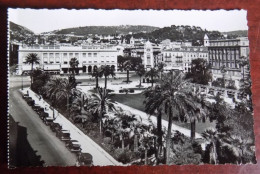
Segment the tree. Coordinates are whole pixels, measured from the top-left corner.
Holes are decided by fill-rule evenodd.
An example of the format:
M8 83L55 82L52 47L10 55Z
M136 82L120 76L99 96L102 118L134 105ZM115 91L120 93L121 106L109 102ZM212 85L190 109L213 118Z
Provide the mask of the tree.
M157 141L158 145L157 150L157 158L159 152L162 148L163 144L162 143L162 138L163 134L162 127L162 113L164 109L164 107L165 106L161 105L162 100L157 100L159 99L162 92L162 89L158 86L157 85L153 88L148 88L148 89L144 91L143 95L145 96L144 105L145 103L145 112L151 115L155 114L157 118L157 134L158 138Z
M33 67L34 64L39 64L40 58L39 59L38 54L34 53L29 53L26 57L25 63L30 64L31 64L31 86L32 88L33 79L32 75Z
M136 73L140 78L139 89L141 86L141 79L142 77L145 73L145 69L143 64L139 64L136 69Z
M218 136L217 130L214 130L216 129L211 128L212 129L207 129L202 133L202 137L207 141L209 142L208 148L210 149L209 152L209 163L212 164L218 164L217 146Z
M107 77L111 75L113 78L115 75L115 73L113 68L112 68L108 65L104 66L101 66L102 72L103 76L104 74L105 80L105 87L103 88L107 89Z
M102 77L103 76L103 72L101 67L100 67L96 69L95 68L92 74L92 77L95 77L96 81L96 89L99 88L99 84L98 79Z
M165 63L161 62L160 61L157 65L157 68L160 73L160 80L162 78L162 74L164 70L164 67L167 65Z
M187 79L191 79L192 81L192 83L202 84L203 85L207 85L208 83L212 78L212 76L210 70L210 66L207 62L206 60L199 58L195 59L193 59L191 65L191 71L187 73L186 78Z
M129 83L130 82L129 79L129 72L131 69L132 65L131 61L127 60L129 61L125 61L123 64L123 68L126 72L127 70L127 78L126 82Z
M75 78L75 71L78 70L78 66L79 62L78 62L77 58L71 58L71 60L69 62L72 73Z
M151 79L152 87L154 82L154 77L159 77L158 74L158 70L157 72L156 68L151 68L146 74L145 76L148 77L152 78Z
M225 84L226 78L225 80L225 75L227 71L225 65L224 65L220 67L220 70L222 74L223 78L222 77L223 81L223 86L221 87L225 88Z
M190 110L194 108L193 107L189 108L191 104L189 103L193 102L190 98L191 95L190 88L188 88L181 72L177 71L175 72L171 72L163 76L162 81L157 85L161 88L160 95L158 95L158 98L152 98L152 100L158 100L154 102L159 106L157 107L163 108L164 113L168 116L168 125L166 139L166 164L170 164L170 157L171 137L172 125L173 119L181 121L181 115L182 115L188 111L192 111Z
M103 120L102 120L105 116L106 113L110 110L115 110L114 103L110 101L109 97L110 97L109 91L107 89L97 88L98 93L97 94L93 94L93 99L90 103L90 108L92 108L93 113L98 114L100 127L100 134L102 137L103 133Z

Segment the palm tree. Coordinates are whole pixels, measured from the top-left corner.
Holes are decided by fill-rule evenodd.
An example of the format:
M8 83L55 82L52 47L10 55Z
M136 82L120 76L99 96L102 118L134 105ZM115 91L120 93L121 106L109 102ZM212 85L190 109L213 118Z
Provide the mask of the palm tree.
M78 67L79 62L78 62L77 58L71 58L70 62L69 62L72 72L72 73L75 78L75 71Z
M132 65L131 61L127 60L129 61L125 61L123 64L124 71L125 69L127 72L127 82L126 80L127 83L130 82L129 79L129 72L132 66Z
M212 128L211 129L207 129L202 133L202 137L207 141L210 143L209 146L210 150L209 159L209 163L212 164L218 164L218 158L217 151L217 147L216 147L218 139L219 139L217 130L216 130Z
M160 73L160 80L162 77L162 73L164 70L164 66L165 68L166 64L162 62L160 62L157 64L157 68Z
M146 72L143 64L139 64L136 69L136 74L140 77L140 81L139 88L141 87L141 79L142 77L145 73Z
M56 96L57 94L57 101L59 101L63 99L66 99L67 101L67 110L69 113L70 115L69 109L70 101L69 103L70 99L71 95L72 97L73 91L74 89L75 91L74 84L69 82L67 79L63 79L62 83L61 84L59 91L58 89Z
M51 99L52 107L53 107L57 106L57 102L56 102L58 97L57 94L60 89L61 89L63 81L64 81L64 79L58 78L54 78L52 79L47 83L45 87L44 86L46 96ZM55 117L54 112L54 108L53 111L53 118Z
M158 72L155 68L151 68L146 74L146 77L151 77L151 82L153 87L154 80L154 77L160 77L158 76Z
M109 96L110 98L109 91L107 89L97 88L98 92L97 94L92 94L93 97L93 101L90 102L90 108L92 108L93 112L94 113L98 114L100 126L100 134L102 137L103 133L103 120L102 120L107 112L110 110L115 110L114 103L110 101Z
M153 90L156 97L146 97L146 98L149 102L146 103L146 108L153 108L153 106L147 106L153 104L155 107L160 109L164 111L164 112L168 117L168 126L166 138L166 164L170 163L169 159L170 155L171 138L172 126L173 119L180 121L183 121L184 119L183 115L188 113L190 112L195 113L195 108L197 109L194 104L191 103L194 102L191 97L192 93L191 94L190 89L187 85L186 81L182 80L185 78L181 72L177 71L178 72L171 72L163 76L162 80L161 80L160 84L156 85L159 87L154 88L155 89L157 88L157 91ZM158 88L160 89L159 91ZM158 94L155 93L157 92ZM148 100L150 99L151 101Z
M101 68L100 67L96 69L95 68L92 74L92 77L95 77L96 81L96 89L99 88L99 84L98 79L102 77L103 76L103 72Z
M107 66L103 66L101 67L103 74L105 78L105 89L107 89L107 77L111 75L113 78L115 75L115 73L113 68L111 68L108 64Z
M161 149L163 144L162 143L162 138L163 134L162 127L162 111L164 110L163 105L161 105L162 100L157 100L160 99L161 92L162 92L160 87L158 86L153 87L155 88L150 88L144 91L143 95L145 96L144 105L145 103L145 112L151 115L155 114L157 117L157 134L158 138L157 141L158 145L157 150L157 156L158 154L158 153Z
M31 64L31 74L30 72L31 76L31 86L32 88L33 79L32 75L33 67L34 64L39 64L40 59L36 53L29 53L26 57L25 63L27 64Z

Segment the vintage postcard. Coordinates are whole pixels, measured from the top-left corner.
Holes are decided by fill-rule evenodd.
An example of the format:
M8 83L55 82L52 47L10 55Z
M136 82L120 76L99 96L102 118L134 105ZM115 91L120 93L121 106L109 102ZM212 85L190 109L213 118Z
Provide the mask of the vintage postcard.
M10 168L25 166L98 166L160 165L213 164L256 164L253 114L249 57L249 47L247 17L247 10L217 10L213 11L187 10L96 10L92 9L76 10L58 9L54 10L42 9L10 9L8 10L9 58L9 154L8 163Z

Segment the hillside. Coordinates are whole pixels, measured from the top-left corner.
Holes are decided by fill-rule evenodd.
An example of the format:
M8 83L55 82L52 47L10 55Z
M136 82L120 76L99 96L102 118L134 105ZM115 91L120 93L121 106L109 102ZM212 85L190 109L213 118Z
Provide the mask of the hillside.
M236 31L222 32L222 34L227 34L228 38L243 37L248 37L248 30L236 30Z
M157 29L160 29L157 27L149 26L137 25L139 26L127 25L123 25L119 26L88 26L82 27L70 28L52 31L47 33L60 34L72 34L84 36L90 34L106 35L123 34L127 34L130 32L134 33L145 32L151 32Z
M22 26L14 23L10 21L9 25L10 29L9 27L10 31L9 29L10 35L10 39L11 41L15 40L21 42L21 41L28 40L28 38L32 38L34 36L34 32L30 30L25 27Z
M142 38L151 40L152 42L156 42L158 43L162 41L162 40L169 39L172 41L189 41L193 43L193 45L202 45L203 43L204 35L206 34L208 35L210 39L218 39L223 38L223 35L218 31L210 31L204 30L199 27L193 26L192 27L187 25L183 26L184 25L178 26L173 25L170 27L166 27L158 29L149 33L141 33L133 34L134 38ZM127 38L128 38L132 36L128 35Z

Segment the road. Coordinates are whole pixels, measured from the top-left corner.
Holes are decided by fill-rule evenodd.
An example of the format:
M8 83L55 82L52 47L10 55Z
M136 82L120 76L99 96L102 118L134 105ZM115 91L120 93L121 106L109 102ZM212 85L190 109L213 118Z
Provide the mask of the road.
M72 166L76 164L76 155L71 153L65 146L65 144L57 138L53 132L51 131L49 127L44 124L36 113L27 104L22 98L20 93L18 89L21 88L21 78L14 77L16 78L10 78L9 99L9 111L13 118L15 122L19 122L19 125L27 128L27 138L30 145L36 152L37 150L37 155L41 156L41 160L44 160L46 166ZM29 85L29 79L27 76L24 80L24 86ZM10 136L12 136L12 130L10 130Z

